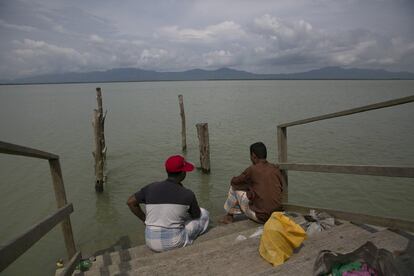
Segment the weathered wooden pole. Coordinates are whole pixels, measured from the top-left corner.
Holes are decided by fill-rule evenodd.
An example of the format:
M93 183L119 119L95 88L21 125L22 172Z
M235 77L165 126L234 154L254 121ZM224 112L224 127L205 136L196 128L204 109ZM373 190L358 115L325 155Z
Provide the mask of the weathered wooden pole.
M285 127L279 127L278 125L277 129L278 155L278 162L281 163L287 163L287 128ZM288 177L287 170L281 170L283 185L283 203L288 203Z
M199 124L196 124L198 139L199 139L200 161L200 165L201 165L202 172L207 173L211 172L210 171L210 150L209 139L208 124L206 123L197 123Z
M185 114L184 110L183 97L182 95L178 95L180 111L181 120L182 130L181 135L182 133L182 151L184 151L185 152L187 148L186 139L186 125Z
M100 136L102 147L103 153L103 157L105 161L106 159L106 145L104 131L104 126L106 115L106 111L104 115L103 110L102 97L101 88L99 87L96 88L97 95L98 111L100 115L101 127L101 136Z
M93 154L95 161L95 174L96 178L95 185L95 189L98 193L103 191L104 175L104 170L106 155L106 149L104 131L104 123L106 115L103 114L101 89L99 87L95 89L97 94L98 109L94 109L94 113L93 120L92 124L94 129L95 150Z

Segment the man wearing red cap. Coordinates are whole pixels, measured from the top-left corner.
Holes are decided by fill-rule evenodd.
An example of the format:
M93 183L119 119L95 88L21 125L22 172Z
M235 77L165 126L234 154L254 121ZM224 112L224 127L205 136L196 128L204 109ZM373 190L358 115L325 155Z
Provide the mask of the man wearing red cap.
M186 173L194 170L194 165L188 162L181 155L175 155L168 158L165 163L165 167L168 177L166 180L149 184L136 193L130 196L127 203L132 213L133 213L146 224L145 235L146 245L153 250L159 252L186 246L192 243L197 237L205 232L209 223L209 214L207 210L199 207L196 197L192 191L184 187L181 182L185 179ZM139 204L145 204L145 214L142 210Z

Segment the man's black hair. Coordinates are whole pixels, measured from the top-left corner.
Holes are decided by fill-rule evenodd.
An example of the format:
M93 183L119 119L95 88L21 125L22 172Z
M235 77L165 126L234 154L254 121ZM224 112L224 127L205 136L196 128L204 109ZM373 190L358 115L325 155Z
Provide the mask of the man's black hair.
M265 144L261 142L256 142L250 146L250 154L254 153L259 159L266 159L267 157L267 150Z

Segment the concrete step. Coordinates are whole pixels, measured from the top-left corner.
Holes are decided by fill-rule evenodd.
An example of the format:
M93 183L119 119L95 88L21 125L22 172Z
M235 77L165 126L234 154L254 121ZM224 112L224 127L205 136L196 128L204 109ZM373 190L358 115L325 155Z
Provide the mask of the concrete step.
M160 261L151 265L148 263L141 263L141 267L135 269L115 271L109 271L111 275L118 275L117 273L121 273L120 275L253 275L258 273L267 272L271 274L275 272L272 266L260 257L258 250L260 242L259 238L254 239L249 239L235 243L221 246L215 250L209 250L203 247L202 250L173 258ZM333 238L338 241L342 235L343 239L338 244L344 243L345 239L353 239L358 246L363 243L372 234L363 230L355 231L355 226L348 224L344 224L329 231L320 233L310 238L294 256L299 255L304 258L308 257L309 252L314 252L316 255L319 251L319 247L314 246L321 244L327 240ZM282 267L289 263L292 263L293 257L280 267ZM281 274L282 275L293 275L288 273ZM314 258L310 259L313 265ZM298 265L294 263L293 267Z
M240 234L247 238L256 232L258 227L256 223L254 228L249 227L249 229L237 232L233 228L231 233L227 235L220 234L216 238L208 239L190 246L160 253L144 256L138 256L127 262L123 262L107 266L102 266L97 269L95 268L85 272L85 275L113 275L130 270L136 269L143 266L156 266L162 263L166 262L174 264L175 260L182 258L187 258L188 256L192 256L196 254L203 253L212 252L220 250L224 247L229 248L238 243L236 239ZM256 237L257 241L260 237ZM224 230L220 230L219 232Z
M192 275L283 275L312 275L313 265L317 255L322 250L331 250L337 252L346 253L354 250L368 241L372 241L377 247L387 249L391 251L402 250L408 245L409 241L406 237L383 228L378 228L365 225L357 225L344 221L340 224L326 231L318 233L307 239L284 264L274 267L262 259L258 251L260 242L260 236L255 238L247 238L252 234L262 225L246 220L228 225L213 227L204 235L198 238L194 245L161 253L152 252L144 245L97 257L97 260L89 271L75 275L89 276L100 275ZM236 240L239 235L248 237L244 240Z
M219 248L212 250L201 250L195 253L183 255L177 258L164 260L158 264L144 265L135 269L120 271L121 275L209 275L251 275L255 271L262 271L268 268L269 264L260 258L256 258L260 241L260 238L251 238L228 245L223 245ZM117 275L116 273L109 275Z
M104 267L100 267L100 272L104 275L113 275L142 267L148 267L155 266L158 273L160 263L161 264L166 265L170 264L176 266L177 258L186 258L191 255L192 256L199 254L214 254L215 251L221 251L231 248L237 244L236 240L237 236L242 235L248 237L257 230L257 227L251 228L247 230L237 232L237 224L232 224L232 233L225 236L220 235L216 238L187 247L178 249L171 251L155 254L151 256L138 257L128 262L121 263ZM258 238L257 243L252 249L257 262L260 263L261 259L258 253ZM87 275L101 275L96 273L96 270L90 270L84 274ZM349 224L344 224L339 227L339 229L348 227ZM320 234L316 234L314 239L321 239ZM216 254L221 255L226 259L226 256L221 253ZM180 259L179 263L184 261ZM209 259L208 263L212 264ZM189 261L191 264L191 257ZM230 226L224 226L229 228Z
M372 241L378 248L385 248L391 251L400 250L404 249L408 245L409 240L402 236L388 230L384 230L373 233L352 224L346 224L328 231L320 233L312 237L303 243L303 246L297 250L288 261L278 267L273 267L262 259L258 252L260 239L248 239L234 244L230 246L223 246L221 249L213 251L201 251L196 254L187 255L176 258L166 260L153 265L145 265L133 270L126 270L110 275L221 275L312 275L314 262L318 253L322 250L326 249L344 253L352 251L356 249L368 241Z
M249 235L253 229L248 230L218 238L191 247L179 249L173 251L157 254L149 258L138 258L126 264L116 267L108 267L108 270L101 270L99 275L218 275L227 275L231 274L242 275L312 275L313 263L320 250L326 249L344 253L354 250L369 240L381 248L385 248L391 251L404 249L409 242L406 238L388 230L370 232L365 229L349 223L345 223L327 231L319 233L306 240L303 244L285 264L277 267L273 267L261 258L258 252L260 238L252 238L237 242L233 239L240 234Z
M156 253L147 248L145 245L138 246L128 249L96 256L96 260L93 264L89 271L89 272L101 269L100 268L127 262L134 259L146 257L154 255L163 254L161 253ZM249 229L260 227L260 225L250 220L243 220L241 221L226 225L220 225L209 229L208 232L198 238L191 247L197 244L204 242L233 233L238 232Z

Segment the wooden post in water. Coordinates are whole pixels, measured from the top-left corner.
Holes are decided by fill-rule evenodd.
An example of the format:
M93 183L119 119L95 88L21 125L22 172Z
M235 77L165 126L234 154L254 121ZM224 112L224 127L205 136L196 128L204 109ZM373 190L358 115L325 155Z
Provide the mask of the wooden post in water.
M182 95L178 95L180 111L181 120L182 130L181 135L182 133L182 151L184 151L185 152L187 148L186 139L186 125L185 114L184 110L183 97Z
M287 161L287 128L285 127L278 127L277 130L278 153L278 162L281 163L286 163ZM288 179L287 170L281 170L282 175L283 193L283 201L284 203L288 203Z
M200 161L200 165L201 165L202 172L207 173L211 172L210 171L210 152L209 139L208 124L206 123L197 123L199 124L196 124L198 139L199 139Z
M95 150L93 154L95 161L95 177L96 175L95 189L98 193L103 191L104 175L104 170L106 155L106 149L104 131L104 123L106 115L103 114L101 89L99 87L95 89L97 94L98 109L94 109L93 123L92 123L94 130Z
M104 162L106 159L106 151L107 151L105 139L104 130L104 126L106 115L106 111L104 115L103 110L102 97L101 88L99 87L96 88L97 95L98 111L100 116L101 124L101 138L100 136L102 147L102 151Z

